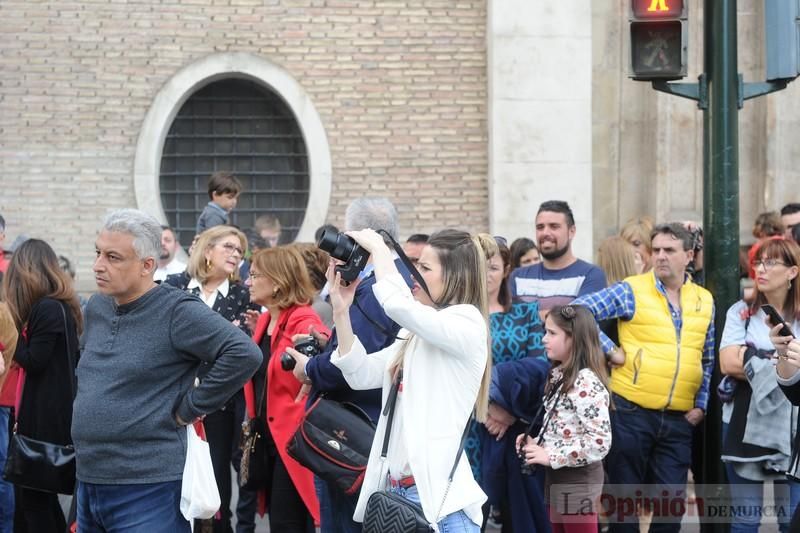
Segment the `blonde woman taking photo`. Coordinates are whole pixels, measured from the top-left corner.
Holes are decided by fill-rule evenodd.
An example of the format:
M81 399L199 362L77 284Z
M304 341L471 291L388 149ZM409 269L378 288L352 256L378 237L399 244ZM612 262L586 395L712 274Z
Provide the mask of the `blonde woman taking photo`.
M370 229L347 233L371 254L376 278L374 294L388 316L402 327L397 340L384 350L368 355L351 328L349 313L356 285L342 286L340 275L329 268L330 292L339 344L331 359L354 390L382 387L384 407L395 379L400 379L386 459L380 457L388 416L380 417L354 519L362 523L367 502L374 492L386 489L422 506L426 521L447 532L478 532L482 519L481 506L487 498L473 477L466 455L461 454L448 492L448 478L461 443L461 438L474 408L479 422L486 420L491 366L488 343L486 272L487 257L498 252L494 240L488 236L474 236L459 230L444 230L432 235L421 253L417 267L431 296L416 283L411 290L396 269L392 254L380 235ZM292 352L302 366L306 360L296 352Z

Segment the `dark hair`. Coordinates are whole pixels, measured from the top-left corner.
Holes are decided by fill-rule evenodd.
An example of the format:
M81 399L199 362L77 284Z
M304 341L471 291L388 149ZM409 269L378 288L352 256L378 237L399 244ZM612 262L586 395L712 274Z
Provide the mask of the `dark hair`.
M1 214L0 217L0 232L1 232L5 231L6 223L4 218Z
M800 224L796 224L792 227L791 236L791 237L794 241L796 243L800 246Z
M326 274L330 258L329 254L311 243L294 243L288 246L297 249L305 262L311 283L317 291L321 291L327 281Z
M512 297L508 280L511 270L511 254L510 250L506 244L495 238L503 266L503 276L499 288L498 301L503 308L504 312L508 312L510 310L512 302Z
M800 246L796 243L784 238L777 237L765 241L759 246L754 255L755 261L765 256L769 259L778 259L789 267L795 266L800 267ZM800 280L796 277L789 282L789 289L784 306L792 320L800 320ZM763 305L768 303L764 294L759 292L756 285L756 294L751 308L751 312L755 312Z
M418 234L413 234L407 238L406 242L409 243L424 244L428 242L431 237L427 234L417 233Z
M12 257L3 281L5 294L9 309L17 327L21 329L29 320L31 311L34 305L43 298L50 298L64 302L73 315L79 335L82 330L82 318L79 301L70 277L60 266L57 256L49 244L39 239L28 239L17 248Z
M521 258L531 250L538 250L534 241L524 236L513 241L510 247L510 266L512 270L521 266L520 264Z
M605 356L599 341L596 322L591 312L583 306L570 304L565 306L557 306L551 309L545 316L545 322L549 317L558 328L562 329L568 337L572 338L572 352L569 360L560 364L563 376L562 391L566 393L572 388L581 369L588 368L593 371L601 382L608 388L608 374ZM552 383L548 381L547 389Z
M224 194L232 194L239 195L243 187L241 183L231 172L225 171L219 171L211 175L208 182L208 192L209 198L213 200L213 192L219 195Z
M256 230L252 228L249 228L242 231L247 239L248 245L248 250L252 253L257 250L268 248L269 244L258 234Z
M800 203L789 203L782 207L780 211L781 216L794 214L800 212Z
M543 211L560 213L565 215L568 227L573 227L575 224L573 213L567 202L559 200L549 200L551 201L546 201L541 204L537 212L537 216Z
M659 234L670 235L681 242L684 251L694 250L694 239L691 233L686 229L684 225L678 222L677 222L656 225L651 234L651 242Z
M339 229L335 225L331 224L324 224L318 228L315 232L314 237L314 242L319 242L322 235L325 231L339 233Z
M58 259L59 267L65 272L74 280L76 273L74 268L70 260L66 256L62 255L58 255Z
M759 238L782 235L784 231L784 227L779 214L775 212L766 212L758 215L754 223L753 229L752 233L754 237Z

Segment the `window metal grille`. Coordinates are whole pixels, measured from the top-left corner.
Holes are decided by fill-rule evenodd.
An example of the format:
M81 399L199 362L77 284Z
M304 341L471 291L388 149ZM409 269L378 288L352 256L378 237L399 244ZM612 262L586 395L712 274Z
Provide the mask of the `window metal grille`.
M244 189L235 208L231 213L230 222L242 229L253 228L256 217L268 213L278 216L282 226L281 243L294 241L305 214L309 195L309 176L306 146L297 122L291 110L279 96L268 88L245 79L226 79L209 84L192 95L181 108L170 127L162 154L160 173L160 191L163 207L169 223L176 231L180 244L187 249L194 237L197 219L208 201L207 180L216 171L231 171L242 182Z

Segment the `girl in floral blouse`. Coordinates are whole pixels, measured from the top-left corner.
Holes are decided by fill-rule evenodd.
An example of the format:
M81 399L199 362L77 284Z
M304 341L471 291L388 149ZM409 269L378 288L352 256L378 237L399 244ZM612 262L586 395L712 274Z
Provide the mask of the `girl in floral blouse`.
M605 358L599 343L595 321L591 313L581 306L568 305L554 308L546 316L544 343L547 355L553 364L545 391L545 413L538 439L520 434L517 444L526 465L541 465L546 468L545 491L553 533L597 532L596 508L603 484L602 460L608 452L611 444L608 381Z

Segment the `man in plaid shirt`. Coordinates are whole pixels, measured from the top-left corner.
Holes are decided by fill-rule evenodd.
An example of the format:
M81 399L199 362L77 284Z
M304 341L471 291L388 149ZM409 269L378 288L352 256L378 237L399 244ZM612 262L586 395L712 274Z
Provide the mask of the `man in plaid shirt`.
M600 331L601 343L613 366L610 383L615 410L611 411L612 447L606 461L609 483L626 487L632 494L646 482L654 484L655 495L666 489L672 498L684 494L690 464L693 428L703 420L708 400L710 379L714 364L714 299L707 290L693 283L685 271L693 256L691 235L680 223L658 225L652 233L653 271L628 278L610 287L576 299L574 303L585 306L592 311L597 321L618 319L620 346L616 346ZM680 517L655 509L651 531L680 531ZM611 525L611 532L639 532L638 517L632 516Z

